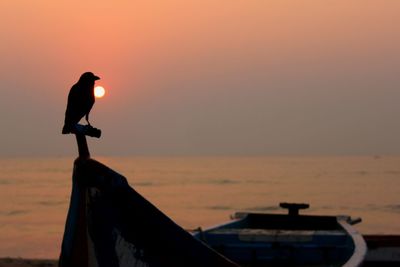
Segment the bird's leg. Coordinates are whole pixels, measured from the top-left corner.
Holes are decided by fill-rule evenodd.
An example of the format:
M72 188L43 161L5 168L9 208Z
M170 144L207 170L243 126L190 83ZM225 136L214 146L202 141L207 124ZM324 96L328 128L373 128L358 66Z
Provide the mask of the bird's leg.
M89 121L89 113L87 113L85 117L86 120L89 126L91 126L90 122Z

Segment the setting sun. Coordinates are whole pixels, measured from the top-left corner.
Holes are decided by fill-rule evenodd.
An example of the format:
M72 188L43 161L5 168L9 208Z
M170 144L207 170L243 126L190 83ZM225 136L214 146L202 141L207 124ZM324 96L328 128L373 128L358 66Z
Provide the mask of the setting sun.
M105 94L105 89L101 86L96 86L94 89L94 93L95 97L100 98L102 98Z

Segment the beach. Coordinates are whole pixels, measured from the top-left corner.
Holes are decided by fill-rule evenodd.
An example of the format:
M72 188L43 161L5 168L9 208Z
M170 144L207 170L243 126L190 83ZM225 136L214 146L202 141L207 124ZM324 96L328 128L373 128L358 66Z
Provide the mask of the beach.
M58 263L58 261L56 260L32 259L12 258L0 258L0 267L56 267Z

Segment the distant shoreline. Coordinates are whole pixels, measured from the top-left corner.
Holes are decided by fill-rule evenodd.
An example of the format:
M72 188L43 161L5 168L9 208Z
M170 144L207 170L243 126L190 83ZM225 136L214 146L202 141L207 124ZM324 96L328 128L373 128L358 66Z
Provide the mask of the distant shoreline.
M54 259L34 259L14 258L6 257L4 258L0 258L0 267L54 267L58 266L58 260Z

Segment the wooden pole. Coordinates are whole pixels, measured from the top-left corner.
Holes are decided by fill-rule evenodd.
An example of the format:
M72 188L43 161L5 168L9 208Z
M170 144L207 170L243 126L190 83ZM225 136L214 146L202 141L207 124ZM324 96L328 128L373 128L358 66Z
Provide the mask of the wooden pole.
M86 138L85 134L77 133L75 134L76 138L78 147L79 157L82 158L90 158L90 153L88 147Z

